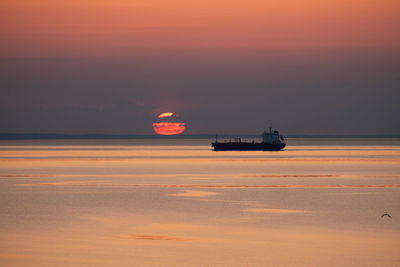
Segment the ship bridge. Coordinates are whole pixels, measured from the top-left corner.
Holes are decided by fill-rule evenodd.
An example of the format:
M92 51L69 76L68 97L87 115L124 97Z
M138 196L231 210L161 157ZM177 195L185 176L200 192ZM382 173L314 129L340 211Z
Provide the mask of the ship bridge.
M272 130L272 126L270 126L269 132L264 131L262 135L262 143L276 144L281 143L281 137L279 136L279 132L275 130L275 131Z

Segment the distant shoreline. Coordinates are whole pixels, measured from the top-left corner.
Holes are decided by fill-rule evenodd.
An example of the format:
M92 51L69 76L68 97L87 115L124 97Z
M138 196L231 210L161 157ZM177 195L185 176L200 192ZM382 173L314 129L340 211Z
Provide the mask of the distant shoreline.
M55 134L47 133L49 134L26 133L0 133L0 140L26 140L49 139L66 139L64 140L73 139L73 140L80 139L208 139L215 138L216 134L188 134L164 136L152 134L153 135L143 135L125 134L121 135L117 134ZM291 135L284 135L285 138L400 138L400 134L384 135L317 135L293 134ZM231 138L239 137L244 138L260 138L260 135L238 134L218 134L218 138L224 139Z

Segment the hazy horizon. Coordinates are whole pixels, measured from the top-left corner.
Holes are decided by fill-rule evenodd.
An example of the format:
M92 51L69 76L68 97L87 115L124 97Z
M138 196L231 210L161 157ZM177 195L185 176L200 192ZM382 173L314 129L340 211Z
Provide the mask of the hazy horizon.
M80 139L78 138L87 139L99 139L103 138L108 139L113 139L146 138L174 139L179 138L215 138L215 136L222 138L244 137L249 138L261 138L261 134L241 133L214 133L192 134L183 133L178 135L158 135L157 133L147 134L113 134L91 133L76 134L52 133L0 133L0 139L6 140L9 139L27 139L31 138L36 139ZM329 134L280 134L287 138L370 138L375 139L373 138L382 139L380 138L396 139L400 138L400 134L350 134L335 134L337 135Z

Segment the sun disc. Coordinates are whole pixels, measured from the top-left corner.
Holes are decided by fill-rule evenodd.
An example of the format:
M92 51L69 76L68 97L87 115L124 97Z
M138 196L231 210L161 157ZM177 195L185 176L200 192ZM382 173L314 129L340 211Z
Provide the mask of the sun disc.
M185 124L180 122L160 122L156 123L153 123L153 128L156 133L160 135L176 135L182 133L185 129Z

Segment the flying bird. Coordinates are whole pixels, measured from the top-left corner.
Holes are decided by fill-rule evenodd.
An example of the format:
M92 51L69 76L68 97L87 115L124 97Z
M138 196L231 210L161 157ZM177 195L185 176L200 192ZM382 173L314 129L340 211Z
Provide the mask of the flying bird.
M380 216L383 218L385 216L389 217L390 219L391 217L391 215L387 213L383 214Z

